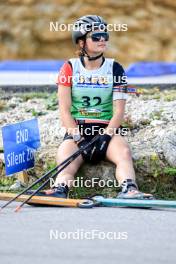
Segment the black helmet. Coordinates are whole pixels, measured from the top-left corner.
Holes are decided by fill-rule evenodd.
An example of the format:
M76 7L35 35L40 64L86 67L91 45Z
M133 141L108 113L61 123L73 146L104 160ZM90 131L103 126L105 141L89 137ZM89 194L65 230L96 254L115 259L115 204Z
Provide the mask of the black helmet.
M89 32L93 29L98 29L102 30L107 31L107 24L102 17L95 15L87 15L85 16L80 17L82 18L77 19L73 26L72 37L73 43L76 44L77 44L79 39L83 37Z

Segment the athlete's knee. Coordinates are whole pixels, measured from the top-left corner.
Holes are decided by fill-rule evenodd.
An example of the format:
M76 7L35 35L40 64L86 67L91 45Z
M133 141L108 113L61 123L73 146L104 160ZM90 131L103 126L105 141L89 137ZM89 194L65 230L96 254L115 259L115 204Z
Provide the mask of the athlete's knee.
M63 141L59 147L57 151L57 158L60 159L64 159L70 156L76 151L78 150L78 148L71 140L71 142L68 140L64 141Z
M123 160L130 160L131 158L131 151L129 147L124 147L121 151L120 159Z
M63 169L62 174L65 173L73 175L75 175L82 163L82 160L79 156L78 158L74 160L68 165ZM58 165L62 163L63 161L63 159L61 159L59 163L59 159L57 163Z
M56 157L57 164L59 164L63 162L70 157L71 157L74 152L75 151L71 152L66 152L65 150L65 152L58 150Z

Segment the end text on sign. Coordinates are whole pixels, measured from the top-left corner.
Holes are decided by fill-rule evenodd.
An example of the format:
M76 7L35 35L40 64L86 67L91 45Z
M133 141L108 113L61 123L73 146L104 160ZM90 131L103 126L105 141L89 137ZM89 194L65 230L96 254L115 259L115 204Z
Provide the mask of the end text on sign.
M16 143L18 144L22 143L27 142L29 138L29 134L28 129L24 129L20 130L17 130L16 133Z

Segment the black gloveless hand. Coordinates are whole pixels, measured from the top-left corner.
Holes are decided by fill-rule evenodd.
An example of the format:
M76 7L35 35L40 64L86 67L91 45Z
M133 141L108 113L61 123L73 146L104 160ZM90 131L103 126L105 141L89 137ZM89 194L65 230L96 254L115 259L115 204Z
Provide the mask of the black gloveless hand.
M82 153L82 156L84 160L89 162L90 160L91 151L92 147L91 146L87 147ZM83 139L77 143L77 144L79 148L80 149L85 147L90 141L84 138L85 139Z

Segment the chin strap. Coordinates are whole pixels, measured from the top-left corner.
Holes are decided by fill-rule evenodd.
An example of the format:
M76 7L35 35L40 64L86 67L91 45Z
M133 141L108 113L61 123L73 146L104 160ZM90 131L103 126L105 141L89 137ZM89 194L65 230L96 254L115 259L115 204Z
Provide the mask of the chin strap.
M93 61L98 59L103 56L103 53L102 53L99 55L94 57L90 57L87 53L87 55L89 61Z
M85 46L82 50L83 52L83 56L86 56L87 57L89 61L93 61L98 59L103 56L103 53L100 54L94 57L89 56L89 55L85 49Z

